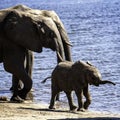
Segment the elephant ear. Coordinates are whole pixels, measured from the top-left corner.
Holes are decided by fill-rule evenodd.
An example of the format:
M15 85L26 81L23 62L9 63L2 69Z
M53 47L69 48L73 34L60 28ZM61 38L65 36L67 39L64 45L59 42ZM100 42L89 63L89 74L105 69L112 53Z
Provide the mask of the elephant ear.
M93 75L92 71L89 71L88 68L85 72L85 78L88 84L89 83L91 86L94 82L94 79L92 77L92 73Z
M64 55L63 50L64 52L63 45L60 35L56 26L53 20L50 18L40 14L32 14L34 13L34 9L32 13L30 12L32 11L25 12L24 10L23 12L14 10L15 11L10 12L6 17L4 21L4 28L5 36L12 41L13 41L17 44L22 46L30 50L37 52L42 52L42 47L50 48L55 51L59 52L62 57L62 59Z
M68 35L65 28L64 27L63 23L61 21L57 15L56 14L57 18L57 20L55 22L60 34L63 44L63 45L65 52L65 56L66 60L70 61L73 59L71 57L70 46L72 46L68 37ZM55 18L56 18L56 17L55 17Z
M51 18L54 22L55 23L60 35L63 45L65 53L65 56L66 60L70 61L73 59L71 57L70 46L72 46L70 43L70 41L68 37L68 35L64 26L58 15L53 11L49 11L43 10L42 13L46 16Z
M26 15L19 11L19 12L15 10L13 11L12 11L8 14L4 20L4 28L5 36L12 41L13 41L17 44L22 46L28 49L33 51L40 52L42 51L42 45L37 32L36 26L32 18L27 16L28 15Z
M91 84L97 86L99 86L99 82L100 82L102 77L100 72L95 66L91 65L90 64L87 68L85 74L86 72L86 79L90 85Z
M86 68L87 70L86 63L83 61L76 61L72 66L72 68L71 66L73 73L74 73L76 77L77 76L85 77L84 74L85 76ZM84 82L85 79L84 78L80 80L84 83L85 81Z
M53 20L56 25L56 26L59 31L60 36L61 34L61 40L62 38L63 42L70 46L72 45L70 44L68 36L64 26L58 15L57 16L56 12L52 11L44 10L40 11L39 10L40 14L43 14L45 16L49 17Z

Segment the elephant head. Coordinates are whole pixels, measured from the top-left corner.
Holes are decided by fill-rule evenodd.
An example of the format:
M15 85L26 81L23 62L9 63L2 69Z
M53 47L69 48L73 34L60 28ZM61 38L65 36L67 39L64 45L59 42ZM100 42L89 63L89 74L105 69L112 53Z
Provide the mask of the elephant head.
M76 70L76 68L80 70L78 71L82 72L79 74L83 74L86 81L88 83L91 85L99 86L101 84L106 84L107 83L115 85L116 84L112 82L107 80L102 80L102 78L101 74L97 68L91 64L87 62L79 61L78 61L73 64L73 68L75 68Z
M107 80L102 80L102 77L100 72L96 67L89 63L86 63L87 65L86 64L87 68L86 73L87 71L86 75L88 83L92 85L99 86L101 84L106 84L107 83L115 85L116 84L112 82Z
M67 34L61 21L59 20L61 19L56 19L56 17L59 18L55 12L51 11L45 11L35 10L28 8L27 10L27 6L22 12L22 9L19 8L25 6L20 6L18 7L14 7L14 9L10 10L11 11L7 14L2 23L3 25L3 29L6 37L10 40L15 42L15 43L20 45L23 46L23 47L36 52L42 52L42 49L43 47L50 48L54 51L56 51L59 60L57 61L61 61L60 59L60 55L62 59L67 58L65 59L71 61L70 48L69 44L69 40L67 36ZM20 9L17 9L18 8Z

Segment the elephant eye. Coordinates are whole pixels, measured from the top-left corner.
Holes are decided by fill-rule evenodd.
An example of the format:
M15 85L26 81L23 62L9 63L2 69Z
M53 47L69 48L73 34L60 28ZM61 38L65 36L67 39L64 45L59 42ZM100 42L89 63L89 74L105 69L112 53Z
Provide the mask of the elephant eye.
M54 33L52 32L50 32L49 35L50 38L53 38L54 37Z

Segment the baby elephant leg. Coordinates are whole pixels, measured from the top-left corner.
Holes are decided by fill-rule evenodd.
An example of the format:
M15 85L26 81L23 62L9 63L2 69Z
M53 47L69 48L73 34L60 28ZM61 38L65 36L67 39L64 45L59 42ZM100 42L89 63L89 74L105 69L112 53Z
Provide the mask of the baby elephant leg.
M57 94L59 93L58 89L52 85L52 89L51 87L52 93L50 103L49 109L55 109L54 106Z
M91 103L91 97L89 92L88 87L85 87L83 90L83 95L85 96L86 100L84 103L84 109L88 109L88 108Z
M76 95L78 100L78 106L79 106L77 110L78 111L83 111L82 107L83 108L82 93L82 90L75 90Z
M71 110L75 110L77 108L73 103L72 94L71 93L73 92L69 91L67 92L65 92L67 96L70 109Z

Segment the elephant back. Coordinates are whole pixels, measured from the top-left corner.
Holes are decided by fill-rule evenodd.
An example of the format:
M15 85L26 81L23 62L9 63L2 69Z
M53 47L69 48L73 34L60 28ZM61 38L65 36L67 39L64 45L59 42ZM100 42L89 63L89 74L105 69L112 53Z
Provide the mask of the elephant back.
M59 73L59 74L63 72L64 73L68 72L69 70L70 72L71 67L73 63L73 62L66 61L64 62L60 62L55 68L52 73L52 74Z
M23 11L27 11L32 9L24 5L16 5L16 6L5 9L0 10L0 22L4 21L4 18L12 11L16 10Z
M71 68L71 67L73 64L73 62L67 61L62 61L64 62L60 62L55 68L55 70L61 70L59 71L63 70L61 71L66 70L72 69Z
M73 62L66 61L64 62L60 62L55 68L52 73L52 81L56 80L54 81L59 80L61 80L59 81L64 80L68 80L68 76L70 75L71 65L72 67Z
M77 61L72 65L72 69L78 69L83 70L87 67L89 66L86 62L79 60L81 61Z

